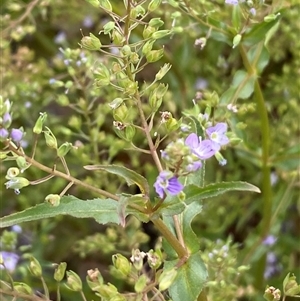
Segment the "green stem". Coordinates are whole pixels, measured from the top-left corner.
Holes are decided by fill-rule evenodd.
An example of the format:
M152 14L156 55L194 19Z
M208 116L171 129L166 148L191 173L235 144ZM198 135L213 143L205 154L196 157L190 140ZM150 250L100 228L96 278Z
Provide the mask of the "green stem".
M89 190L111 199L118 201L119 197L108 192L104 190L100 189L88 184L81 181L71 176L59 171L55 170L44 165L31 158L24 154L18 149L14 147L10 142L8 145L10 151L16 154L25 158L27 162L41 170L46 172L47 173L64 179L69 182L73 182L76 185L81 186Z
M165 224L161 219L153 219L151 220L153 223L163 236L173 248L178 255L181 260L182 258L182 264L187 260L189 255L188 252L182 245L178 240L168 228Z
M261 141L262 153L261 159L262 173L262 182L261 187L263 203L262 218L260 228L260 236L259 240L262 241L268 234L270 230L272 214L272 204L271 173L269 162L270 140L269 118L263 95L258 79L256 78L254 85L254 95L256 102L257 106L257 110L260 118L260 128L262 143ZM266 257L262 256L257 265L256 283L255 284L257 288L261 288L264 284L264 280L263 276L265 268L266 262ZM255 66L252 66L248 59L245 48L241 44L239 47L240 53L242 57L244 65L249 75L256 75ZM258 45L258 48L261 48L261 45Z

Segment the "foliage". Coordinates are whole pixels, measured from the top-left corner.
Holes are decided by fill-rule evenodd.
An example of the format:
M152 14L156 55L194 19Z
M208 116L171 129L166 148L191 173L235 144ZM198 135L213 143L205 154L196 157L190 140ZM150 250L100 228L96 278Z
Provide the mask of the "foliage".
M299 23L295 22L299 12L297 1L258 1L223 0L211 1L168 0L93 0L69 2L41 0L6 0L1 3L1 80L0 103L1 186L8 189L1 191L1 279L0 296L5 300L215 300L286 300L290 297L299 297L299 215L299 109L298 105L300 58Z

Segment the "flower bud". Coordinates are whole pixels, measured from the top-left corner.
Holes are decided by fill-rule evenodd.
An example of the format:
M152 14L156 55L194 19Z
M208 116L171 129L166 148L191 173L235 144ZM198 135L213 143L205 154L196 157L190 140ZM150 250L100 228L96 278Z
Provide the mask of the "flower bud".
M104 34L109 34L115 27L115 23L112 21L110 21L103 26L103 30Z
M131 49L129 45L124 45L121 49L120 51L121 53L124 57L128 57L132 52L131 53Z
M67 276L67 283L66 285L70 290L80 292L78 291L82 291L82 282L79 276L74 272L70 270L66 272Z
M156 87L154 91L156 91L153 93L155 93L158 99L163 98L168 89L168 85L166 85L161 83L157 86L159 87Z
M55 194L50 194L46 196L45 201L46 202L50 204L51 206L55 207L59 206L61 197L59 196L61 195Z
M240 42L242 38L242 35L241 34L237 34L234 38L233 40L233 44L232 48L234 48L239 45Z
M118 294L109 299L109 301L126 301L129 299L125 299L127 298L119 293Z
M54 278L57 282L61 282L63 280L65 273L67 265L67 263L65 262L61 262L56 268L54 274Z
M214 156L215 156L215 157L218 161L221 166L223 166L227 164L227 161L222 155L219 151L217 151Z
M110 73L108 69L105 65L101 63L97 69L96 69L94 73L95 77L95 82L96 86L100 87L109 85L110 81Z
M202 37L200 38L195 40L195 41L194 45L198 47L202 50L203 50L206 45L207 41L208 40L204 37Z
M152 35L156 30L156 28L151 26L146 26L143 31L143 38L146 39L150 38Z
M125 37L121 34L117 28L115 28L112 33L112 40L115 45L120 46L122 45L125 40Z
M131 269L131 266L127 258L120 254L116 254L112 256L112 261L115 268L125 276L126 276L130 273Z
M8 182L5 183L6 188L9 189L13 189L18 190L29 185L30 183L26 178L22 177L13 177L15 178L11 178Z
M11 103L8 99L4 102L3 103L3 98L1 94L0 96L0 114L1 116L5 114L6 112L10 113L9 112L11 108Z
M142 274L137 280L134 286L134 288L135 292L140 293L143 291L147 284L147 278L145 274Z
M58 157L63 157L71 150L73 146L72 143L66 142L64 143L58 148L57 153Z
M145 56L146 55L152 50L153 45L155 41L154 40L150 40L146 42L142 48L142 52Z
M149 21L148 25L149 23L149 26L156 28L156 29L162 26L163 24L164 26L164 21L161 20L161 18L153 18Z
M151 251L147 252L147 261L149 265L152 269L157 269L162 263L162 256L161 252L156 252L158 251L149 250Z
M14 127L11 131L11 132L10 136L13 141L17 143L21 141L23 137L24 133L21 129L14 129Z
M21 294L32 295L33 292L31 288L27 284L20 282L14 282L14 285L13 286L15 291Z
M87 271L87 275L86 279L89 287L94 291L97 291L100 286L103 285L103 278L99 270L97 268L95 269L91 269Z
M116 109L123 103L123 99L121 98L116 98L110 103L109 104L110 108L112 109Z
M5 141L9 135L9 131L8 133L7 129L3 128L0 128L0 141Z
M126 126L125 131L125 139L128 141L132 141L132 140L135 135L136 131L135 127L130 125L131 126Z
M158 8L162 1L163 0L153 0L149 3L148 7L148 11L151 12L157 9Z
M81 40L81 44L79 45L83 48L88 49L86 50L96 51L100 49L102 45L99 38L98 38L94 35L91 33L90 32L89 36L84 36Z
M30 165L26 160L24 157L20 156L18 156L16 160L16 162L21 172L21 173L25 171L29 166L30 168Z
M171 268L173 269L164 270L161 275L160 275L158 280L159 284L159 290L162 291L167 289L171 286L177 275L177 271L175 268Z
M271 14L267 16L264 17L264 21L267 22L271 22L275 20L279 15L280 17L280 13L276 13L278 14Z
M168 63L166 64L164 64L156 75L155 77L155 81L156 79L157 81L162 79L171 68L172 66Z
M30 262L29 269L32 275L39 278L42 276L42 269L40 264L37 259L32 256L30 258Z
M40 113L40 115L34 126L33 131L36 134L40 134L42 131L44 122L46 121L47 117L47 113Z
M281 293L279 289L276 289L272 286L267 286L267 287L263 296L267 301L279 301L280 299Z
M53 134L51 130L47 127L46 126L47 131L44 131L44 134L47 146L54 149L57 149L57 142L56 138Z
M116 287L110 283L107 284L104 284L99 287L98 286L97 292L99 292L100 296L105 299L112 300L110 299L118 294L118 291Z
M137 271L141 271L143 267L143 260L146 255L146 253L144 252L142 252L138 249L133 249L132 252L132 257L131 255L130 259Z
M97 8L99 8L99 4L100 6L99 1L100 0L85 0L88 2L92 5Z
M112 8L111 4L109 0L98 0L100 4L101 7L108 11L112 12Z
M141 17L145 15L146 12L142 5L138 5L134 7L133 7L130 12L130 16L132 19L136 19L136 18L141 16Z
M155 91L152 91L149 96L149 104L152 110L155 112L159 109L162 103L162 98L158 99L155 93Z
M159 30L161 31L157 31L152 34L151 38L156 39L156 40L164 37L170 34L172 32L169 30Z
M147 53L146 55L146 59L148 63L152 63L157 61L163 57L164 51L165 50L161 49L159 50L153 50Z
M6 175L6 179L10 179L15 177L19 175L20 171L19 168L14 167L10 167L12 168L9 168Z
M178 121L174 118L170 118L165 124L166 128L168 132L169 133L170 133L176 130L180 127L180 121Z
M9 112L5 112L2 118L0 118L0 123L2 123L3 127L8 128L9 128L10 124L11 126L12 119L11 114Z
M113 111L113 115L114 119L118 121L125 122L128 116L128 111L127 107L124 103L121 105Z
M137 64L139 61L139 55L136 53L131 53L130 58L130 62L134 64Z
M127 80L127 83L125 87L124 92L126 95L130 95L130 96L135 94L137 92L138 88L138 84L137 80L136 82L130 81L132 80Z
M290 296L294 296L300 294L300 285L297 283L295 275L293 274L288 273L288 274L285 278L283 282L283 290L285 295Z

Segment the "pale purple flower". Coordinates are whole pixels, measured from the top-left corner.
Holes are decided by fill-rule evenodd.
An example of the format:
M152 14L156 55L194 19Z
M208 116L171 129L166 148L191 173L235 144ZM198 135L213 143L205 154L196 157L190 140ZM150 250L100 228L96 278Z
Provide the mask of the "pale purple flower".
M199 159L199 161L196 161L187 165L185 168L186 171L189 172L194 172L201 168L202 167L202 163Z
M270 252L267 254L266 263L266 267L264 273L264 278L267 279L268 279L274 276L280 272L282 268L281 264L279 263L275 254L276 253Z
M238 0L225 0L225 4L233 5L235 5L233 6L238 5Z
M66 41L66 37L67 37L65 32L61 31L55 36L54 41L56 44L61 44L65 42Z
M8 128L11 124L12 120L12 118L9 112L5 112L7 113L4 113L2 120L2 122L4 126L4 127Z
M179 181L177 177L173 176L171 172L169 171L162 171L157 178L155 183L154 184L155 189L160 198L163 198L166 191L172 195L176 195L180 193L183 189L184 187Z
M9 134L7 130L5 128L1 128L0 131L0 141L2 139L6 139L7 138Z
M209 139L220 146L221 146L225 145L229 143L229 140L227 136L226 137L227 128L227 124L225 123L219 123L215 125L215 126L207 128L206 131L206 132L209 137Z
M19 129L14 129L14 127L11 131L11 132L10 136L13 141L16 142L20 142L22 140L24 132Z
M251 8L249 11L252 16L255 16L256 14L256 9L255 8Z
M269 235L264 239L263 244L267 246L271 246L274 245L277 240L277 239L276 237L272 235Z
M217 148L212 141L208 140L203 140L194 133L192 133L186 138L185 143L188 147L189 146L193 154L195 154L199 159L204 160L205 160L213 156L218 149L215 148Z
M0 269L3 269L5 265L6 268L9 272L13 272L16 268L19 259L19 255L16 254L12 252L3 251L1 252L0 253L0 258L1 256L4 264L4 265L0 265Z

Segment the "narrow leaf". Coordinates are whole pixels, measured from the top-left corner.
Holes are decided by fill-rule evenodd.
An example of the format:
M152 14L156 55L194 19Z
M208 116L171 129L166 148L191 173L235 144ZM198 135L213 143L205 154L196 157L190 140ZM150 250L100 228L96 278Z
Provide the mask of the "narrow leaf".
M193 202L202 200L208 198L217 196L226 193L224 192L237 191L248 191L260 193L260 189L257 187L253 185L246 182L236 181L238 182L224 182L211 184L206 186L202 188L195 185L188 185L185 190L186 195L186 199L185 202L187 205L192 203Z
M93 218L99 223L104 224L109 223L113 223L120 224L117 208L118 202L112 199L96 199L83 201L72 196L66 196L61 199L59 206L55 207L52 206L48 203L42 203L35 206L27 209L23 211L19 212L0 218L0 228L8 227L16 224L20 224L24 222L28 222L42 219L54 217L60 215L69 215L78 218Z
M149 193L149 186L147 181L145 178L134 171L124 167L125 166L109 165L87 165L83 167L88 170L103 170L113 174L115 174L124 178L129 186L133 184L136 184L140 189L142 193L148 195Z

